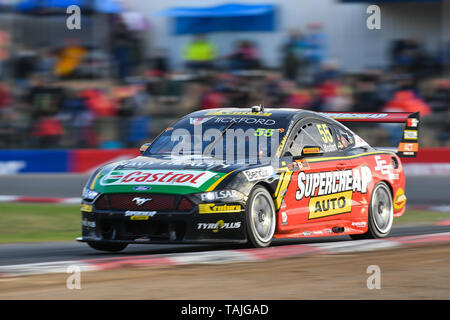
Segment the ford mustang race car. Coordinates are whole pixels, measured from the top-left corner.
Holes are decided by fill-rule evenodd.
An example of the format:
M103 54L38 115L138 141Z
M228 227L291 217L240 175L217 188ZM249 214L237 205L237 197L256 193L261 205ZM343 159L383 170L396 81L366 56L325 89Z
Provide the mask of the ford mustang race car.
M77 241L87 242L94 250L119 251L133 243L246 243L255 247L268 247L273 239L349 235L354 239L386 237L391 230L394 218L402 215L405 210L405 179L400 157L415 157L418 151L419 113L320 113L296 109L267 109L257 106L250 109L231 108L203 110L187 115L160 134L154 141L141 147L141 156L134 159L107 164L94 172L83 189L81 210L82 218L82 236ZM397 150L374 148L340 122L404 123L404 127L396 127L403 136Z

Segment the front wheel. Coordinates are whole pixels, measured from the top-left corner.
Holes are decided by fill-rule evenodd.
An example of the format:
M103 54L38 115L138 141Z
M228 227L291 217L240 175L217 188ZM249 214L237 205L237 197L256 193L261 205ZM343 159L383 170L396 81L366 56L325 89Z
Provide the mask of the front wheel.
M276 220L275 208L270 194L263 186L257 186L252 191L248 199L246 212L247 232L250 244L254 247L268 247L271 243L275 232Z
M365 234L351 235L351 239L368 239L383 238L389 235L393 222L393 214L394 212L392 194L388 185L384 182L379 182L375 187L372 193L369 206L368 221L368 230Z
M103 251L113 252L117 252L121 251L126 248L128 244L124 243L108 243L92 242L88 242L88 245L92 248L96 250Z

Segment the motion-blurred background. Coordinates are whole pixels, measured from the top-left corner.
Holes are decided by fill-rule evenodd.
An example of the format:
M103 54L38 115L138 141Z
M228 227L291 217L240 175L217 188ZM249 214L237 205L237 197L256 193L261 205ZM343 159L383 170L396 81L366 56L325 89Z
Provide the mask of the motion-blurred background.
M383 111L420 111L422 119L420 138L421 148L450 146L449 106L450 102L450 5L444 1L383 0L374 2L380 7L380 29L370 29L373 18L367 2L355 0L254 0L243 0L231 3L221 0L168 0L162 1L128 0L20 0L0 2L0 149L0 173L48 171L52 172L81 171L90 167L76 160L84 156L63 154L57 150L134 148L150 140L174 120L194 110L219 107L248 107L257 103L270 107L288 107L314 110L370 112ZM394 146L400 140L401 128L395 125L360 128L356 131L372 144L378 146ZM78 5L81 10L80 29L69 29L66 23L74 18L66 10L71 5ZM127 157L136 151L113 153L114 157ZM37 149L51 149L52 153L26 152ZM86 157L99 159L101 154L88 152ZM44 161L33 169L40 154Z

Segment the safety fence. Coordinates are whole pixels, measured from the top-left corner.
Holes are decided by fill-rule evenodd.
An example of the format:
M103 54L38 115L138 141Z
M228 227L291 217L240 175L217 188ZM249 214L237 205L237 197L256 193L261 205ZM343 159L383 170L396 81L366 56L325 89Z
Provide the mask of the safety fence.
M111 162L131 159L139 155L139 149L108 149L104 150L88 149L76 149L72 150L0 150L0 174L6 175L32 173L87 173L91 172L102 165ZM403 158L402 162L407 176L426 175L450 175L450 148L423 148L419 150L417 158Z

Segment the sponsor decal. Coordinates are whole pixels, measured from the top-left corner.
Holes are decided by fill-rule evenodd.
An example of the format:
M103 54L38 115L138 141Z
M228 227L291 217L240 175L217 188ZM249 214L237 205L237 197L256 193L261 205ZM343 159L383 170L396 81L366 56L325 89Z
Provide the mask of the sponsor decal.
M269 177L273 174L273 167L271 166L265 166L267 167L263 167L252 169L247 170L243 172L249 182L268 178Z
M281 153L285 144L287 139L287 135L285 135L282 140L280 144L277 149L276 154L277 157L280 157L281 155Z
M220 220L215 223L198 223L197 226L198 230L211 230L214 232L218 232L219 230L228 229L239 229L241 226L241 222L232 222L228 223L223 220Z
M205 114L208 115L220 116L229 115L240 115L259 116L269 116L273 114L271 113L261 113L257 112L239 111L212 111Z
M151 187L149 186L137 186L133 188L133 190L138 191L144 191L151 190Z
M418 131L416 130L404 130L404 139L409 140L417 140L418 138Z
M305 231L301 233L303 234L301 235L306 236L310 236L313 234L309 231Z
M372 180L372 174L368 166L362 166L357 168L345 170L328 171L311 173L299 172L297 181L298 185L298 189L296 192L296 200L300 200L305 197L305 198L314 197L315 195L320 196L341 193L347 191L367 193L367 186Z
M374 170L379 172L384 175L387 175L390 180L395 180L399 179L399 175L394 173L393 171L394 171L392 164L387 164L386 160L380 158L382 157L378 155L374 157L377 164Z
M250 118L244 117L232 117L228 118L216 118L214 122L215 123L232 123L230 122L240 123L242 122L246 124L253 125L261 125L268 126L273 125L277 122L275 120L271 119Z
M284 212L281 212L282 221L282 225L287 225L288 223L288 218L287 213L283 211Z
M152 217L158 212L154 211L130 211L130 210L125 212L125 217L130 217L130 220L148 220L150 216L151 217Z
M218 191L215 191L201 194L201 200L204 201L208 201L220 199L230 198L234 199L238 198L238 194L236 190L222 190Z
M320 148L316 147L307 147L303 148L303 153L306 154L315 154L320 153Z
M417 127L419 123L419 120L415 118L408 118L407 121L407 126L410 127Z
M204 118L198 117L200 118L190 118L189 120L191 125L199 125L204 123L210 119L212 118L208 117Z
M141 206L145 204L147 202L153 200L150 198L144 198L136 197L131 200L137 204L135 205Z
M297 166L298 170L309 170L310 168L308 161L304 159L300 159L302 160L296 160L295 162Z
M365 228L367 224L367 222L363 221L359 221L361 222L352 222L352 224L350 225L360 228Z
M218 205L211 203L207 204L199 204L199 214L220 213L228 213L241 212L241 206L239 205Z
M388 116L388 114L384 113L377 114L365 113L343 113L345 114L339 113L318 113L320 114L335 119L379 119Z
M81 208L80 210L84 212L92 212L93 210L93 206L88 204L81 204Z
M86 218L82 220L82 226L89 228L96 228L96 222L94 221L90 221Z
M418 143L400 143L398 149L398 151L403 152L418 152Z
M138 184L143 185L169 185L184 186L199 187L215 175L216 173L207 171L181 170L122 170L120 171L113 171L101 179L100 184L103 185L134 185Z
M399 188L396 193L395 197L394 198L394 208L395 210L399 210L401 209L405 206L407 198L406 197L403 189L401 188Z
M352 208L352 191L348 191L340 193L311 198L309 202L309 219L321 218L323 217L340 214L351 212Z
M333 152L337 150L337 148L335 144L324 144L323 147L324 152Z
M0 174L16 174L20 172L21 170L22 169L26 167L26 162L24 161L1 161L0 164Z

